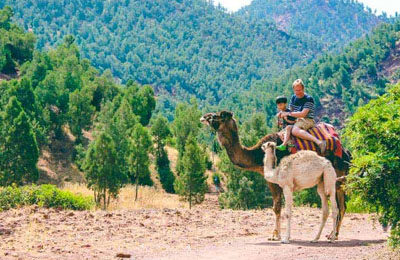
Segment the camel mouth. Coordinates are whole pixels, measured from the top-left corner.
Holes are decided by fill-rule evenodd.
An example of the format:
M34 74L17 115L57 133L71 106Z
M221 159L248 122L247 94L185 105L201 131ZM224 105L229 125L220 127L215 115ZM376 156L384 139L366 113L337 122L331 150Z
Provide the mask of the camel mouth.
M200 119L200 122L205 125L209 125L209 123L207 119L202 116Z

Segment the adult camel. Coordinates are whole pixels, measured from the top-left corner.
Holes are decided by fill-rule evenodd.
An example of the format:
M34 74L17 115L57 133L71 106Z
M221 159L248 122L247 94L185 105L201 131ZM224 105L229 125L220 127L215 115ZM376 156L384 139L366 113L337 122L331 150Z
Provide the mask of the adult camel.
M200 118L201 123L206 124L216 131L219 144L224 147L232 163L242 169L256 172L264 176L264 166L263 164L264 152L261 148L262 144L268 141L276 142L278 145L282 143L277 133L268 134L259 140L258 143L251 147L245 147L241 145L238 133L238 128L232 112L224 111L214 113L207 113ZM274 240L280 240L280 222L282 203L282 190L279 185L267 182L273 198L273 210L275 214L275 227L271 239ZM331 161L338 178L346 176L348 172L350 160L350 155L348 151L344 149L342 158L336 157L332 152L327 151L325 157ZM326 237L330 239L335 236L338 237L341 224L346 210L345 199L345 194L339 181L336 186L336 198L339 209L339 212L336 227L336 234L332 233ZM289 151L277 151L277 156L278 162L285 156L289 155Z

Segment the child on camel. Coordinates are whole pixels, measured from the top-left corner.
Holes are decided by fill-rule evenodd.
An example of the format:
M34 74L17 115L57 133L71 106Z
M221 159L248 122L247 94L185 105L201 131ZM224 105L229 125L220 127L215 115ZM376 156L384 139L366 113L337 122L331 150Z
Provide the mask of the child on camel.
M290 139L291 133L292 128L296 121L296 118L291 116L282 116L283 111L284 112L290 112L290 111L287 107L287 98L283 96L280 96L276 98L276 104L279 111L277 115L278 119L278 124L279 130L281 130L285 129L285 133L284 140L282 144L276 147L276 149L283 151L287 149L287 144Z

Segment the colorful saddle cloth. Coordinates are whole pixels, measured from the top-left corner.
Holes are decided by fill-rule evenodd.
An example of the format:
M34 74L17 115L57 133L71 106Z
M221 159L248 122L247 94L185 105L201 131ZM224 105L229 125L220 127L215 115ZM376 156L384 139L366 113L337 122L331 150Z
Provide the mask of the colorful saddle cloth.
M316 126L306 131L315 137L320 140L325 140L327 143L327 151L334 151L335 156L342 157L342 145L338 134L333 126L329 124L325 123L318 123ZM292 143L296 146L291 148L291 153L295 153L299 150L310 150L314 151L319 152L319 147L314 142L302 139L292 136Z

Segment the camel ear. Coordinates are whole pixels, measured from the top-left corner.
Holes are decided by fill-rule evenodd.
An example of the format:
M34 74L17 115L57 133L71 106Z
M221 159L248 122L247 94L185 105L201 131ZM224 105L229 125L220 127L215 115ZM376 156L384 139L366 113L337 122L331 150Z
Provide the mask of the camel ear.
M231 119L233 117L233 113L229 111L221 111L220 114L221 118L224 119Z

